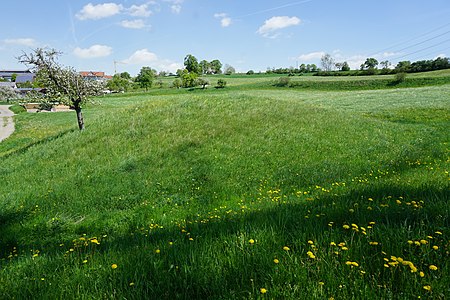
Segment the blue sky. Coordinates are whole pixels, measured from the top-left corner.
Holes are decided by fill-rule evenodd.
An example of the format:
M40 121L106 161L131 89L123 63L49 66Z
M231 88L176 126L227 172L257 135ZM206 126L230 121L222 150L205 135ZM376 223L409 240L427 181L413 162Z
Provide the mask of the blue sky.
M355 69L368 57L376 57L379 61L388 60L394 64L402 60L434 59L439 56L450 57L450 1L446 0L282 0L276 1L260 0L256 1L244 0L108 0L104 1L64 0L22 0L3 3L0 12L2 27L0 34L0 69L25 69L26 67L17 63L16 57L22 53L38 47L51 47L63 52L60 62L81 71L104 71L109 74L114 74L114 61L118 61L116 71L136 75L142 66L149 66L158 70L174 71L182 66L184 57L191 53L200 60L218 59L224 64L228 64L243 72L250 70L264 71L268 68L288 67L303 63L314 63L320 66L320 57L325 53L330 53L337 62L346 61Z

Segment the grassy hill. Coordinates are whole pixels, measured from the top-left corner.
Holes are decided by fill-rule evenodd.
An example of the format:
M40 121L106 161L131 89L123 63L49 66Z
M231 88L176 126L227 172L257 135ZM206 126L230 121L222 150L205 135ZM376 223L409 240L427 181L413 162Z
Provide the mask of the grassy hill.
M450 84L416 88L361 90L319 90L273 87L273 78L228 76L229 88L222 90L183 90L155 89L150 92L100 98L86 109L87 130L81 133L75 129L75 117L72 113L17 115L17 133L0 145L0 294L7 298L98 298L157 299L303 298L368 299L417 297L443 299L449 294L449 176L448 141L450 129ZM336 87L344 79L299 77L294 82L329 82ZM445 78L442 72L431 78Z

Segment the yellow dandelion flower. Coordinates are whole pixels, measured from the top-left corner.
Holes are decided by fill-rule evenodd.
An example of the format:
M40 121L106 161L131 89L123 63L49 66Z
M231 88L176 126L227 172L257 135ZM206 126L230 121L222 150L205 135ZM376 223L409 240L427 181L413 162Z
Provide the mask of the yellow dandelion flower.
M439 235L442 235L442 232L438 231L434 232Z
M248 244L254 244L255 242L255 240L254 239L250 239L248 242L250 243Z
M262 294L263 294L267 293L267 289L264 288L260 288L261 295Z
M374 242L369 242L370 245L374 245L375 246L379 244L378 242L372 241Z
M112 263L111 268L114 269L118 268L117 264L113 264Z
M438 250L439 248L439 247L435 245L432 247L434 250Z
M350 227L350 226L346 224L344 225L343 226L344 229L349 229Z
M272 261L276 264L279 264L279 260L276 258Z
M429 268L430 270L434 271L438 270L438 267L434 265L430 265Z
M411 245L414 243L412 240L408 240L407 242L410 246Z
M322 286L326 283L323 282L319 282L319 285Z
M313 241L309 240L308 239L308 244L313 245L315 243Z
M331 241L330 246L336 246L336 243L334 242L332 242Z
M93 239L91 239L91 243L94 243L98 245L100 244L98 240L95 238Z
M291 249L289 247L285 246L283 248L284 251L288 251Z
M160 252L160 249L156 249L155 252L156 254L160 254L161 250Z
M193 241L194 240L191 236L189 239L189 241Z
M421 242L419 243L424 244L428 244L428 241L423 239L419 241Z
M384 264L385 269L386 268L389 268L389 265L388 264Z
M418 246L422 245L421 244L420 241L414 241L414 244Z
M420 271L419 274L419 276L423 278L425 276L424 272Z
M350 261L346 261L345 264L350 266L351 264L352 266L352 262Z
M83 264L86 264L88 261L87 260L83 260Z
M423 286L423 289L428 290L426 291L431 291L431 286L430 285L427 285Z
M369 225L373 225L377 224L373 221L369 222Z
M345 247L340 248L344 251L347 251L348 249L348 248L344 246Z
M134 286L136 284L133 282L131 282L130 281L129 286Z
M310 251L308 251L307 254L309 258L314 259L317 257Z

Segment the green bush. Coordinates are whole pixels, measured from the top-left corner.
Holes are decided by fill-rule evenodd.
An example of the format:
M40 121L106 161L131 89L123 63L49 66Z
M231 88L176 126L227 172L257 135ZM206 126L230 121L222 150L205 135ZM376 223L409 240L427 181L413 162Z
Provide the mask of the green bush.
M222 79L219 79L217 82L216 88L225 88L225 87L227 84L226 80Z

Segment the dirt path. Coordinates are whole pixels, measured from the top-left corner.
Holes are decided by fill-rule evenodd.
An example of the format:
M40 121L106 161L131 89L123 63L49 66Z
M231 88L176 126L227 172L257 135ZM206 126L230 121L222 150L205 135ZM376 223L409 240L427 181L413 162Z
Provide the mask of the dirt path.
M14 126L13 117L14 113L8 109L10 105L0 105L0 142L10 136L14 131Z

